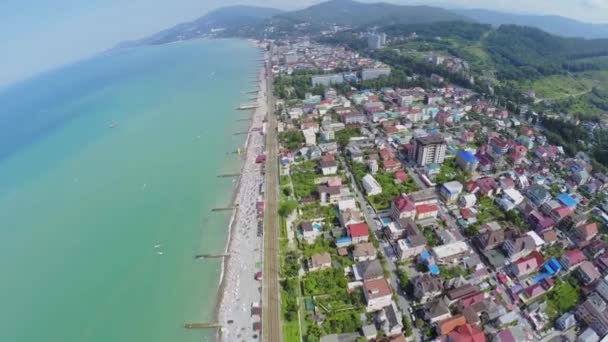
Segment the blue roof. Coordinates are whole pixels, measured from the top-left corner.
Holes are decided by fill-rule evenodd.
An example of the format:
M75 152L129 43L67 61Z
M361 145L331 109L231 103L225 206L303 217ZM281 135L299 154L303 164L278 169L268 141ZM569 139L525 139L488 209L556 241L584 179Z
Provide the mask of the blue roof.
M352 241L353 240L349 237L339 237L341 238L337 238L336 241L338 243L351 243Z
M470 163L474 163L478 162L478 161L477 157L470 152L465 150L461 150L463 151L458 152L457 157L463 159L465 162Z
M424 261L428 260L431 257L429 253L425 250L420 254L420 258Z
M438 266L436 264L432 264L428 266L429 270L432 275L438 275L440 274L440 270Z
M577 203L576 199L575 199L570 195L567 193L563 193L558 196L557 195L557 200L569 207L575 207Z

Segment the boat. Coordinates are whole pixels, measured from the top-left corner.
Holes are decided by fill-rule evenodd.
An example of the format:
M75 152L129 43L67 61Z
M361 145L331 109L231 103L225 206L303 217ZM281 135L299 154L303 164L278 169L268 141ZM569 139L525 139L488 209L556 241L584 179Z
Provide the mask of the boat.
M164 253L162 251L158 251L157 254L157 255L162 256Z
M155 245L154 246L155 250L156 249L161 247L163 245L161 244L157 244Z
M114 128L118 125L115 123L110 124L108 127L110 128Z

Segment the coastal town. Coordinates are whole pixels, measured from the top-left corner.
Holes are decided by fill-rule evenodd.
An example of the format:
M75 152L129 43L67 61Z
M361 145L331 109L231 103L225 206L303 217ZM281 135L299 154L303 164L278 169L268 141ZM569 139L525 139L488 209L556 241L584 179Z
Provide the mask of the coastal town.
M266 160L264 151L253 161L279 164L278 184L280 316L283 341L505 341L604 341L608 332L608 253L605 235L608 175L595 170L587 154L568 155L561 146L553 145L532 115L517 114L472 90L451 84L439 75L431 74L429 87L396 88L382 85L392 67L341 46L322 45L305 38L268 42L275 100L276 132L279 141L278 160ZM427 63L448 65L458 73L469 67L465 61L432 56ZM264 330L259 321L259 301L249 303L255 330ZM370 49L384 44L386 37L381 34L370 34ZM255 279L269 276L257 271Z

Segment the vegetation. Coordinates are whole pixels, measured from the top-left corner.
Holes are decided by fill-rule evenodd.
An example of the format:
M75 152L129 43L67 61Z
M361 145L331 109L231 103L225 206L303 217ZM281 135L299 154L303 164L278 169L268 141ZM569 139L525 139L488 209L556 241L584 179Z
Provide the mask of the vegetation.
M439 266L440 272L440 276L445 279L450 279L457 278L463 276L467 276L471 274L471 271L463 268L459 266L449 267L442 265Z
M549 293L547 297L547 313L551 319L555 319L564 313L572 309L578 302L581 296L581 291L579 286L574 279L569 279L570 281L565 282L559 279L556 279L556 285Z
M298 202L294 200L285 200L281 202L279 206L278 213L281 217L285 218L289 216L297 208L298 204Z
M310 197L317 190L317 186L315 183L315 179L317 176L317 165L315 161L307 161L292 165L291 176L295 194L299 199Z
M355 137L360 136L360 132L359 128L349 127L336 132L335 133L335 139L338 144L342 147L346 146L352 137Z
M291 99L304 99L306 93L309 93L319 95L323 94L324 90L324 86L317 86L313 87L312 84L311 75L315 73L314 71L295 73L290 76L282 75L275 78L274 85L274 93L277 97L288 100Z
M279 134L279 141L281 145L288 149L293 151L301 148L305 141L304 136L302 132L298 130L292 131L284 131Z

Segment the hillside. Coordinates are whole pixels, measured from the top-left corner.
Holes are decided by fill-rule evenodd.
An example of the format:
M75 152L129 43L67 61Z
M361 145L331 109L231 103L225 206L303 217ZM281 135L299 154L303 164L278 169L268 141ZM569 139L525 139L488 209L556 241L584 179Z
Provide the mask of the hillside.
M363 3L350 0L331 0L307 8L302 10L289 12L278 15L273 18L273 22L304 23L308 23L312 26L319 27L334 25L357 27L372 25L403 24L428 23L442 21L452 21L456 20L469 21L469 19L463 16L441 8L428 6L404 6L385 3Z
M193 21L179 24L171 28L164 30L153 35L139 40L120 43L116 48L133 47L131 46L162 44L174 41L196 38L211 32L212 29L225 29L227 34L233 34L242 30L256 26L274 15L281 13L281 11L276 9L271 8L239 5L219 8Z
M458 14L462 15L480 23L490 24L496 27L503 25L514 25L534 27L540 29L549 33L565 37L575 37L592 39L597 38L608 38L608 25L604 24L595 24L583 22L572 19L559 16L543 15L530 15L516 14L480 9L458 9L452 11Z

